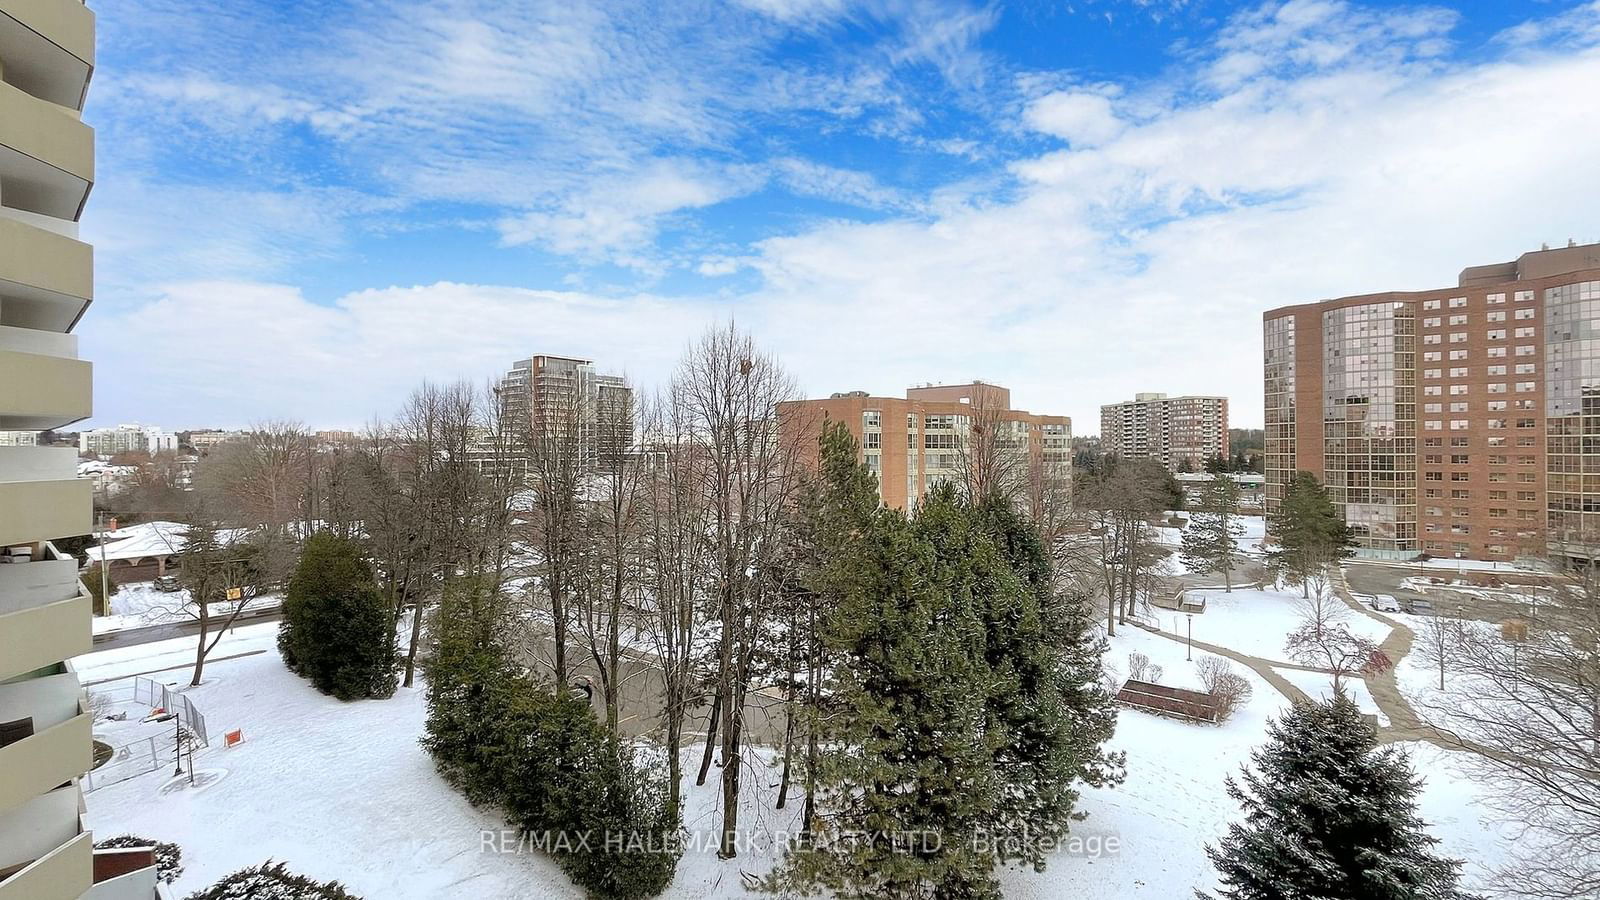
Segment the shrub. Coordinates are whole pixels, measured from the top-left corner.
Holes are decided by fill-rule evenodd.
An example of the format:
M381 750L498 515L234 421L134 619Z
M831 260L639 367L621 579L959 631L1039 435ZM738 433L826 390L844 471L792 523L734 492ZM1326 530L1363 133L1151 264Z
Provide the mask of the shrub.
M1234 671L1232 665L1221 657L1209 656L1195 663L1204 690L1213 698L1217 706L1219 724L1228 720L1240 705L1248 701L1254 692L1248 679Z
M1158 683L1163 674L1162 666L1151 662L1147 656L1141 653L1135 652L1129 654L1128 661L1130 679L1150 683Z
M103 589L100 563L93 563L82 572L81 579L92 598L93 608L97 615L110 615L109 598L117 592L118 584L108 567Z
M395 689L396 662L389 630L387 605L368 565L355 542L322 532L308 539L285 597L278 642L286 666L311 681L317 689L343 700L390 696Z
M153 847L156 864L158 881L169 884L175 882L182 874L184 870L181 860L181 849L174 843L156 841L132 835L121 835L95 842L94 848L99 849L145 847Z
M226 876L207 889L190 894L187 900L362 900L349 892L337 882L322 882L289 872L283 862L273 863L270 859L259 865L243 869Z

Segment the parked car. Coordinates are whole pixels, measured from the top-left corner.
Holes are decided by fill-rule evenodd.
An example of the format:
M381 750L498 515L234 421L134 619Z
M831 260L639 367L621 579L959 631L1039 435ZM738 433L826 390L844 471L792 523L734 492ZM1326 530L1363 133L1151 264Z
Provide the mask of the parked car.
M1374 610L1382 612L1401 612L1401 606L1396 597L1385 594L1377 594L1373 596L1371 605Z
M1430 601L1424 598L1416 598L1408 601L1407 606L1407 612L1416 615L1431 615L1434 611Z
M173 575L168 574L157 576L152 583L155 589L162 592L170 593L180 591L182 586L178 578Z

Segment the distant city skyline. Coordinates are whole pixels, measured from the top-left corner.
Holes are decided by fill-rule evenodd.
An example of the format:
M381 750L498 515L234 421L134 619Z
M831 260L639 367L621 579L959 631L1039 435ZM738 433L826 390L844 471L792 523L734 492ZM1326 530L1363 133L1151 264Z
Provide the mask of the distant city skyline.
M1593 2L1400 4L1296 0L1243 7L1209 0L1069 4L765 0L696 4L331 3L317 16L289 15L261 0L216 7L136 0L97 9L102 50L84 120L99 131L99 178L83 221L96 253L96 308L79 330L96 377L94 426L142 418L232 426L291 416L313 427L353 427L393 412L421 379L486 381L529 352L585 356L649 389L665 380L685 344L732 315L792 371L809 398L852 389L893 396L927 378L1007 384L1019 406L1069 415L1087 432L1101 405L1147 389L1154 371L1171 392L1228 396L1235 425L1262 425L1258 310L1354 293L1447 284L1463 260L1509 260L1544 243L1593 240L1600 119L1583 87L1600 81L1600 6Z

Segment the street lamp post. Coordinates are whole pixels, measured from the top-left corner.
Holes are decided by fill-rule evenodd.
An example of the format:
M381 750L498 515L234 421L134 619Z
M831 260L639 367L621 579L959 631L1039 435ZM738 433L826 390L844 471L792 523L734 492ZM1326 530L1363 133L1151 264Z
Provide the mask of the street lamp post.
M1192 633L1193 613L1189 612L1185 614L1188 621L1188 634L1186 656L1186 661L1192 661L1193 636Z

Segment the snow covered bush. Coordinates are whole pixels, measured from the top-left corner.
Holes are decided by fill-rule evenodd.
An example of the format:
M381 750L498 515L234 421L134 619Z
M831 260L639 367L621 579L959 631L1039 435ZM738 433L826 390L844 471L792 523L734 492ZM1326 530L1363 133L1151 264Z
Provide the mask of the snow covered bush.
M184 871L181 861L181 849L174 843L156 841L133 835L120 835L95 842L94 849L131 848L153 847L159 881L170 884L176 881Z
M237 871L225 877L207 889L190 894L186 900L362 900L358 896L350 893L337 882L322 882L287 871L285 862L273 863L270 859L262 864Z
M1204 689L1214 700L1218 714L1217 723L1221 724L1229 719L1239 706L1248 701L1254 692L1248 679L1234 671L1232 665L1220 657L1207 656L1196 663L1197 672Z
M285 664L293 671L310 680L317 689L343 700L391 696L395 688L396 664L389 628L389 610L370 568L355 542L327 533L319 533L308 538L284 599L278 642Z

